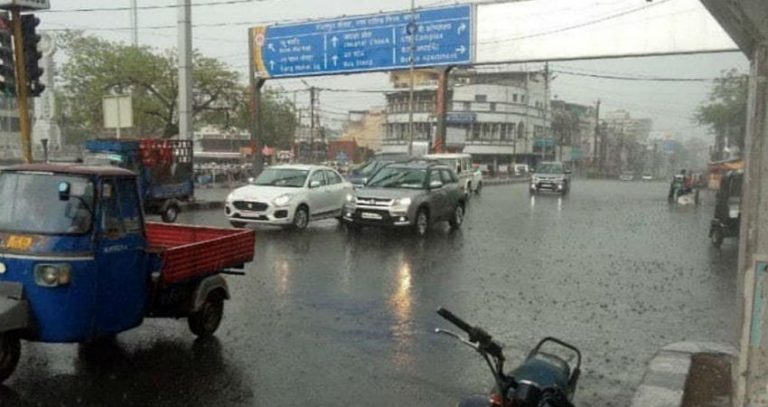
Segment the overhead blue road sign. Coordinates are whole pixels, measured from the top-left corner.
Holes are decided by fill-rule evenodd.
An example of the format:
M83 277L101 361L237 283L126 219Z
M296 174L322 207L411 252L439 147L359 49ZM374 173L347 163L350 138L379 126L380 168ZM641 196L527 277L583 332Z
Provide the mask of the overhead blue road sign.
M254 53L253 57L257 74L263 78L273 78L339 74L402 69L410 67L412 36L408 33L415 31L414 44L414 66L423 67L471 64L473 55L472 38L473 28L472 5L460 5L448 7L418 10L413 13L415 25L411 24L412 13L408 12L379 14L295 24L256 27L251 29Z

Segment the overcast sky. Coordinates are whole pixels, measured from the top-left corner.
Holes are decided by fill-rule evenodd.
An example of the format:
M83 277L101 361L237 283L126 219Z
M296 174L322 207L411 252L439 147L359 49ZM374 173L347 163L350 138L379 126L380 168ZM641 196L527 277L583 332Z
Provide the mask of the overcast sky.
M323 18L409 9L409 0L194 0L193 21L196 26L193 30L194 46L208 56L219 58L241 72L245 81L248 61L247 28L251 26L284 21ZM693 125L691 118L696 107L707 98L711 84L698 82L650 82L622 81L575 76L558 73L553 83L552 95L558 99L592 105L600 98L603 111L625 109L635 117L647 117L654 120L654 130L678 133L685 137L707 134L706 130ZM742 53L728 53L659 57L553 62L550 68L590 74L699 78L713 78L732 67L746 73L749 64ZM91 34L102 36L111 40L130 42L130 13L126 10L100 11L90 9L130 7L131 0L51 0L52 10L41 14L41 30L82 29ZM163 48L175 47L178 12L176 7L144 9L139 11L140 44ZM325 120L341 120L343 111L384 105L383 96L367 93L322 93L320 101ZM365 89L382 89L388 86L386 73L345 76L306 78L306 83L323 87ZM306 87L300 78L269 81L267 85L290 91ZM139 7L174 6L176 0L137 0ZM417 7L449 3L444 0L417 0ZM296 93L297 102L306 104L308 93ZM571 0L588 5L602 0ZM644 4L646 0L621 0L629 3ZM529 69L539 68L542 64L528 64ZM292 99L295 93L286 93Z

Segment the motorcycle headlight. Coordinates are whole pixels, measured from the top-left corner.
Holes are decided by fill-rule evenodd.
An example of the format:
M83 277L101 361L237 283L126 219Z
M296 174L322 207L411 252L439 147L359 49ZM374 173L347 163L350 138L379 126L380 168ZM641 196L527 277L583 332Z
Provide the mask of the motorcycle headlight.
M35 267L35 280L36 284L46 287L54 287L68 285L71 281L71 266L67 264L58 264L54 265L50 264L40 264Z
M273 199L272 203L276 206L284 206L288 204L291 200L293 196L285 194L287 195L282 195L277 197Z
M398 207L406 207L410 206L412 202L412 198L402 198L394 200L393 205L393 206Z

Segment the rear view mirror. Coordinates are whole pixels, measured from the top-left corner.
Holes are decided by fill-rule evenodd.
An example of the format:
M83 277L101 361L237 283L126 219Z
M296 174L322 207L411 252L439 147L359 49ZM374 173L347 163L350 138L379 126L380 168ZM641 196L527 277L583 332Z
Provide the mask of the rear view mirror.
M317 188L321 186L321 185L320 181L315 181L317 180L310 182L310 188Z
M567 169L567 170L564 171L565 174L571 174L572 172L572 171Z
M62 201L68 201L70 200L70 196L71 186L69 182L61 181L58 186L58 190L59 200Z
M253 177L249 177L247 180L247 181L249 184L253 184L255 182L255 178Z
M430 189L436 189L441 188L443 187L443 183L440 181L432 181L430 184Z

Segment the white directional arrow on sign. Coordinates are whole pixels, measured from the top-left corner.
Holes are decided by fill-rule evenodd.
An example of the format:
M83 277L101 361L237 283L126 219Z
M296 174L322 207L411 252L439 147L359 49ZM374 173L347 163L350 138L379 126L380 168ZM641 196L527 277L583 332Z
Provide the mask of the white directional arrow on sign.
M275 50L274 44L272 43L268 43L268 49L274 52Z
M274 68L275 62L271 60L269 61L270 69L271 70L275 69Z
M464 54L467 50L463 45L457 48L456 47L456 52L460 54Z
M336 66L338 61L338 57L337 55L333 55L331 58L332 62L333 60L333 65Z
M462 22L460 26L459 26L457 30L457 34L460 35L462 34L462 32L467 30L467 24Z
M338 41L339 40L338 37L334 36L331 40L332 44L333 47L337 47Z

